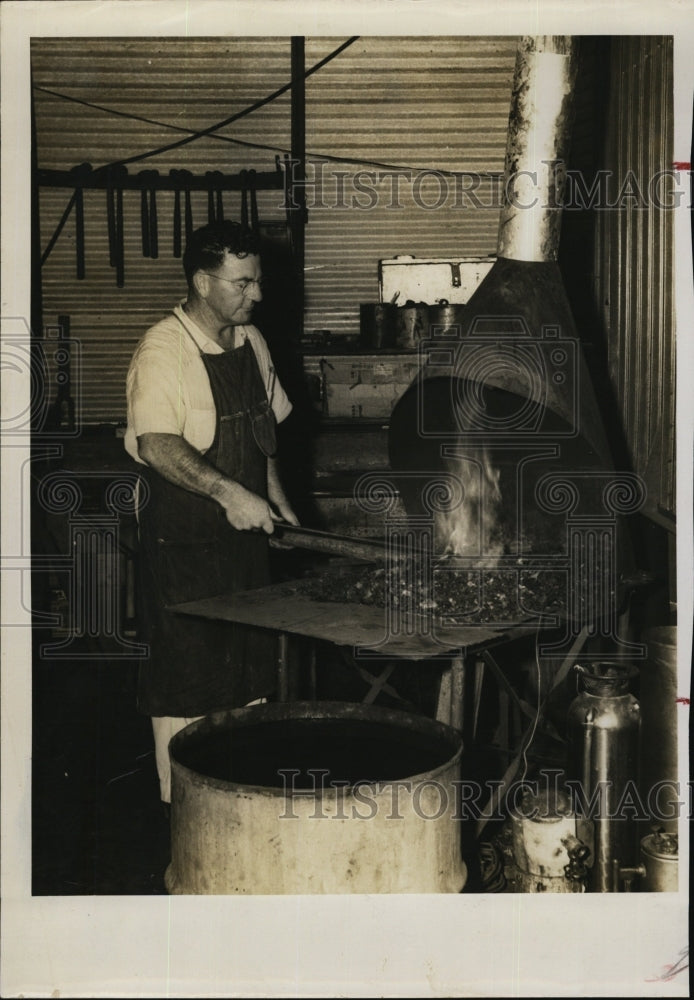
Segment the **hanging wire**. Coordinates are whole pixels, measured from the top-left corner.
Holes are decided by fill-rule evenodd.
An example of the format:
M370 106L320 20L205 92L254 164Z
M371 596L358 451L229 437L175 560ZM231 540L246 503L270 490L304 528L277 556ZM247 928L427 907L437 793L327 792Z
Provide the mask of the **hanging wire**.
M142 160L188 144L248 115L269 103L291 89L296 80L292 79L276 91L226 119L203 130L191 132L182 139L164 146L101 166L98 170L106 170ZM41 265L47 260L65 225L77 200L77 192L75 192L69 201L58 225L41 258ZM352 36L303 74L304 80L317 72L358 40L359 36ZM71 98L37 86L34 88L84 105L98 107L76 98ZM137 117L113 110L99 107L100 109L124 117ZM189 205L186 201L186 223L188 223L188 215ZM157 124L153 120L141 118L151 124Z
M77 198L77 191L75 191L69 200L67 205L53 235L42 255L41 260L42 266L47 259L56 243L71 213L72 209L76 202Z
M449 170L434 166L418 167L400 164L393 164L370 159L326 153L319 151L308 150L305 156L305 162L330 162L380 168L385 170L419 172L435 172L444 176L471 176L496 179L503 176L503 171L495 171ZM85 106L105 113L175 131L184 133L191 138L196 138L201 134L189 128L108 107L57 92L34 84L34 89L58 98ZM283 146L253 142L210 132L208 138L252 149L291 155L291 149Z
M96 169L105 169L110 166L125 165L136 162L179 148L208 135L256 111L275 100L291 89L294 84L300 79L306 79L317 72L358 40L359 36L353 36L343 43L321 60L314 65L297 79L292 79L272 93L233 115L202 130L197 131L179 140L145 152L120 159Z
M528 764L527 753L534 739L540 716L542 703L541 678L541 671L539 659L539 643L540 627L539 625L535 635L535 662L537 673L537 706L532 728L529 738L523 747L522 754L522 758L524 765L523 773L521 779L521 785L525 781L528 770Z

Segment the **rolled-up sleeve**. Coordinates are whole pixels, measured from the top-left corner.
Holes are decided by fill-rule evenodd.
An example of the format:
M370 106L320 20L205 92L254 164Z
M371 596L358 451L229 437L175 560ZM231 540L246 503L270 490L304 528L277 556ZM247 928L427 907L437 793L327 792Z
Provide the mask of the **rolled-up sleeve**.
M186 416L186 411L183 396L181 371L185 361L170 350L163 350L156 345L143 342L138 349L131 364L127 377L128 423L136 437L149 433L182 434Z

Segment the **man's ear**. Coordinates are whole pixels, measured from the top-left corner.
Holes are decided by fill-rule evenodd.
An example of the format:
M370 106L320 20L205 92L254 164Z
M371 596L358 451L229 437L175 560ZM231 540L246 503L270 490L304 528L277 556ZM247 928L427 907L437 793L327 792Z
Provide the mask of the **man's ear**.
M206 299L209 289L209 278L203 271L197 271L192 277L192 283L197 296L202 299Z

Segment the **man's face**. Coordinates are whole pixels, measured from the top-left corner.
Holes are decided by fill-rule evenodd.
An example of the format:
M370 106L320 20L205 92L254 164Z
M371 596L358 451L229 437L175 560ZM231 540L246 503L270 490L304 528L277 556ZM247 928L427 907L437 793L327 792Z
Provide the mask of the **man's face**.
M206 303L220 322L220 326L227 325L243 325L250 322L254 304L262 300L262 293L259 283L262 275L259 255L251 255L241 258L228 252L222 264L216 269L205 272L207 279Z

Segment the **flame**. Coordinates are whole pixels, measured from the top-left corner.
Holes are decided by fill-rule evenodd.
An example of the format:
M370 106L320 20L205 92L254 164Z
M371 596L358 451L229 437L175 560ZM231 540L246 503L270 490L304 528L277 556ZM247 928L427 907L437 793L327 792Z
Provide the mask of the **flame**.
M436 549L444 555L478 557L485 566L494 566L503 551L503 545L499 538L499 517L501 508L500 469L492 464L488 451L486 447L473 457L460 457L447 460L447 470L457 477L462 490L462 502L440 513L436 518L435 527Z

